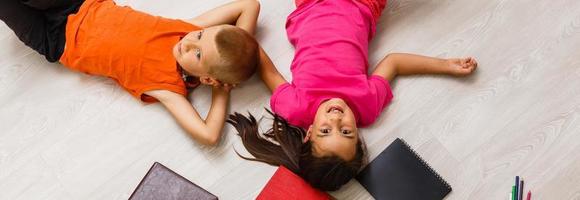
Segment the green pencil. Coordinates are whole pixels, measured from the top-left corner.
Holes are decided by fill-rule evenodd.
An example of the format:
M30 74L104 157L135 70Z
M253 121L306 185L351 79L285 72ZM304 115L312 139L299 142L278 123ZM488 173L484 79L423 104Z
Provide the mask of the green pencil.
M515 195L516 186L512 186L512 200L516 200L516 193Z

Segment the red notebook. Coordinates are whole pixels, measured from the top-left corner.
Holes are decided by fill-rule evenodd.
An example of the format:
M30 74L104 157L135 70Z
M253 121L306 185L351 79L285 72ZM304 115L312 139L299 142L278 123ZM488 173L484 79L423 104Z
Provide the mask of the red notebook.
M268 200L277 199L292 200L327 200L331 197L326 193L318 190L312 187L305 181L303 179L286 168L282 166L280 166L257 197L256 200Z

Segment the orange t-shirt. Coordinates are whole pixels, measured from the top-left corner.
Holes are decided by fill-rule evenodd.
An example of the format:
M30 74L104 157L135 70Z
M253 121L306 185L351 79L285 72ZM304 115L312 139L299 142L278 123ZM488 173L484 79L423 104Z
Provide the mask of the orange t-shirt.
M66 44L64 52L60 59L61 63L71 69L89 74L109 77L113 79L130 93L145 102L157 102L155 98L142 94L151 90L168 90L186 96L187 90L181 75L181 69L177 64L172 52L173 47L185 34L202 28L179 20L169 19L144 13L125 6L118 6L111 0L86 0L76 14L69 15L66 27Z

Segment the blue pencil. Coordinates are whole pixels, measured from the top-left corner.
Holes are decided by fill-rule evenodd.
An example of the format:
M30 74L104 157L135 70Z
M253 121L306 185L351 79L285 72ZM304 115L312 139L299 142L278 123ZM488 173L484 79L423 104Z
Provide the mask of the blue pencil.
M516 176L515 179L515 191L514 193L516 198L514 199L518 200L518 193L519 195L518 191L519 181L519 176Z

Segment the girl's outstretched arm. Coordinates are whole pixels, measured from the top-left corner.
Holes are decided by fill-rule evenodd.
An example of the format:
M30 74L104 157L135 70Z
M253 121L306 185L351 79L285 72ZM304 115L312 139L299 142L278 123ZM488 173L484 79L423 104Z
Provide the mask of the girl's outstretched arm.
M198 26L204 27L208 27L225 24L235 25L245 30L251 34L254 34L259 13L260 9L260 3L255 0L237 0L232 2L231 2L215 8L204 13L194 18L186 20L185 21Z
M287 82L283 77L278 71L274 65L269 57L261 47L260 46L258 72L261 78L270 90L272 93L279 86Z
M372 74L380 76L391 82L397 75L435 74L445 74L457 76L463 76L471 74L477 67L477 62L473 57L460 58L443 59L418 55L399 53L394 53L386 56L377 66Z

